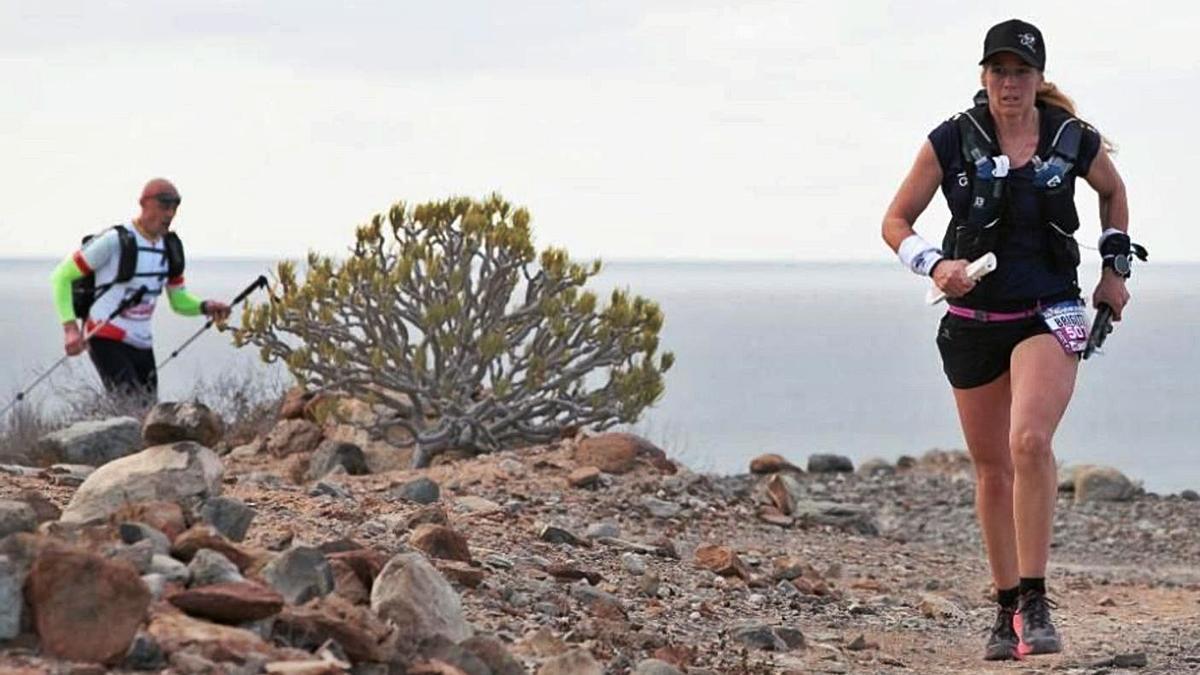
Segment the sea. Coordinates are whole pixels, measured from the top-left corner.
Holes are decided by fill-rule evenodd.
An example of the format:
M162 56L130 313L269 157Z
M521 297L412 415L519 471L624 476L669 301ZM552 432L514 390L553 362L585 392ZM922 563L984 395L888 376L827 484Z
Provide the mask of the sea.
M924 303L927 282L891 262L833 263L649 261L613 261L590 284L602 294L617 286L659 302L665 316L661 347L676 354L676 364L666 375L666 395L632 428L695 470L724 473L745 472L750 459L761 453L779 453L801 464L813 453L840 453L858 462L875 457L891 460L931 449L964 447L950 389L943 376L934 338L943 307ZM1073 399L1055 438L1055 454L1063 463L1084 462L1113 465L1154 492L1169 493L1200 486L1200 264L1150 264L1140 265L1130 283L1133 299L1102 353L1082 364ZM52 307L48 279L56 260L0 260L0 407L62 356L61 329ZM253 348L235 349L228 333L207 330L160 373L160 400L188 398L202 381L215 381L228 372L283 383L290 377L277 365L264 365ZM189 259L188 287L203 297L228 298L275 265L269 260L221 260ZM98 381L85 357L70 360L34 389L22 405L53 406L63 388ZM163 302L154 319L156 347L160 361L202 327L200 319L175 316ZM1097 270L1080 271L1086 293L1095 285Z

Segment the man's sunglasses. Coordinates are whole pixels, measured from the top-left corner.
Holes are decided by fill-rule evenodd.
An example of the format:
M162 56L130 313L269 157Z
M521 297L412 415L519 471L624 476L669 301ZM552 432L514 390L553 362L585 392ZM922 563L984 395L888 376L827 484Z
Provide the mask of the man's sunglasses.
M181 203L181 198L177 195L169 193L158 193L150 196L162 207L178 207Z

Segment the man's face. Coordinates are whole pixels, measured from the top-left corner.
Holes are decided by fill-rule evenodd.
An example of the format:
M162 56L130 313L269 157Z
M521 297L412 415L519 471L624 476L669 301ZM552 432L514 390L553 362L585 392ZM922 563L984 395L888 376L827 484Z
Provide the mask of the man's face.
M179 195L171 190L164 190L142 198L140 202L142 212L140 223L147 233L152 236L161 236L168 230L181 201Z

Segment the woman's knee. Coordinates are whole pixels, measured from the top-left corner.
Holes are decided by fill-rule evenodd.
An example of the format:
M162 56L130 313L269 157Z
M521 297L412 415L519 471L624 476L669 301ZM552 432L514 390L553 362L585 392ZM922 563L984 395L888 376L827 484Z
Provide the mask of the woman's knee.
M1049 432L1037 429L1026 428L1014 430L1010 439L1013 464L1018 467L1025 465L1040 465L1048 462L1053 463L1052 436Z

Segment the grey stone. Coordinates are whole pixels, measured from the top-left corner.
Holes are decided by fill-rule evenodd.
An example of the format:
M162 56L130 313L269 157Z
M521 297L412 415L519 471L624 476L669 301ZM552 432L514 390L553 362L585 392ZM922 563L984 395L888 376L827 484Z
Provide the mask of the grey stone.
M684 673L669 663L656 659L646 659L638 663L632 675L684 675Z
M794 503L792 515L799 520L824 525L828 525L865 535L878 535L879 529L870 509L862 506L824 501L805 500Z
M394 488L390 493L394 498L401 499L423 505L432 504L440 499L440 487L436 482L426 477L419 477Z
M243 541L251 523L256 515L256 511L240 500L229 497L220 496L211 498L205 502L200 511L201 519L214 527L219 532L228 539L235 542Z
M87 421L75 423L68 427L45 435L40 438L34 453L34 460L40 464L69 463L99 466L138 451L143 447L139 421L131 417L118 417L99 421Z
M682 511L682 507L678 504L648 496L643 496L640 501L642 506L654 517L665 519L675 517Z
M1183 500L1193 502L1200 501L1200 493L1198 493L1194 490L1188 489L1184 489L1180 494L1180 496Z
M771 627L760 623L742 623L734 626L731 630L731 637L738 642L752 649L781 652L788 651L788 645Z
M16 532L33 532L37 526L37 519L35 510L28 504L22 501L10 500L0 500L0 539Z
M166 587L167 580L164 575L157 573L146 574L141 577L143 582L150 591L153 600L161 599Z
M210 449L196 443L186 441L169 445L156 446L106 464L91 474L75 493L61 517L62 522L79 523L106 518L129 502L160 500L173 501L191 506L221 493L224 469L219 457Z
M321 442L311 456L307 476L309 480L317 480L329 474L339 467L343 468L349 475L365 475L370 473L362 449L357 445L348 442L326 439Z
M23 608L23 601L22 588L24 581L23 576L17 566L8 556L0 555L0 641L12 639L20 633Z
M889 476L896 473L896 468L891 464L885 460L880 458L873 458L866 461L859 466L857 471L860 475L867 476L876 476L874 475Z
M96 470L95 466L83 464L64 464L60 463L52 465L45 470L47 476L53 484L59 485L74 486L82 485L91 474Z
M620 527L613 523L607 522L600 522L589 525L585 533L586 537L590 539L607 538L619 538L621 533Z
M326 480L320 480L308 491L308 495L313 497L326 496L332 497L338 499L353 499L353 494L345 487L338 483Z
M149 411L141 429L142 437L147 446L161 445L183 441L193 441L212 449L223 437L225 425L220 416L205 405L198 402L164 402L156 405Z
M226 582L244 581L244 577L240 573L238 567L224 555L212 549L200 549L187 566L190 574L190 586L195 587L203 586Z
M1133 498L1136 494L1136 487L1125 475L1115 468L1103 466L1086 466L1080 468L1075 474L1075 503L1117 501L1126 501Z
M126 669L135 670L162 670L168 665L163 651L157 641L148 633L140 631L134 638L122 664Z
M631 552L626 552L621 555L621 562L624 569L631 574L639 576L645 574L646 570L646 564L644 560L641 556Z
M545 525L539 532L539 538L544 541L555 544L566 544L574 546L584 545L585 542L569 531L560 527Z
M136 522L124 522L119 525L118 530L121 541L127 544L133 544L145 540L151 542L154 554L165 555L170 555L171 542L165 534L153 527L144 523Z
M141 575L149 572L152 562L152 558L155 554L154 543L148 540L142 540L129 544L116 544L107 551L108 557L129 562Z
M376 579L371 592L370 607L379 617L392 622L406 638L416 640L439 635L458 643L472 636L473 632L465 617L460 598L442 575L419 553L405 553L394 556L385 566Z
M159 555L155 554L152 558L150 567L148 571L149 574L157 574L163 576L166 581L185 584L190 580L190 572L187 565L167 555Z
M334 586L333 571L320 550L305 546L295 546L282 553L264 567L261 574L263 578L291 604L301 604L313 598L326 595L332 591Z
M855 471L852 461L848 458L844 456L832 454L815 454L808 457L807 470L811 473L847 473Z

